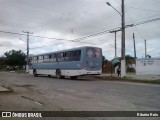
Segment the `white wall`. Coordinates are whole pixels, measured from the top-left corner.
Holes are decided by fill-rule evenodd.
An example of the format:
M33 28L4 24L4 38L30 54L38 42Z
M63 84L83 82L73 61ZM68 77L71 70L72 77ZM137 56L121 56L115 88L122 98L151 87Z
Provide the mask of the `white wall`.
M142 59L137 59L136 62L136 74L139 75L160 75L160 58L145 58L147 59L144 58Z

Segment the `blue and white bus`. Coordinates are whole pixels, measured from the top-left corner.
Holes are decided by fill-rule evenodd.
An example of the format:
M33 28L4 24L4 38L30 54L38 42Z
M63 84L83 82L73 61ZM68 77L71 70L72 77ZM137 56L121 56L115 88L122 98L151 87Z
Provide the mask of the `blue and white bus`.
M102 70L102 50L101 48L85 46L85 47L74 48L72 49L64 50L53 52L36 55L34 55L31 57L30 58L30 64L29 68L30 68L29 72L32 73L33 73L34 76L41 75L55 76L60 79L60 78L64 78L65 76L69 76L70 78L75 79L79 76L86 75L97 75L101 74Z

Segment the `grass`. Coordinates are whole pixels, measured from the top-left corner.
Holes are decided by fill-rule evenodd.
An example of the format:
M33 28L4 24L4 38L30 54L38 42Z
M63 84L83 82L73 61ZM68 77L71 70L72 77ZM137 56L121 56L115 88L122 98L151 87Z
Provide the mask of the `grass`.
M2 71L7 72L14 71L16 73L26 73L26 70L12 70L0 69L0 72L4 72Z
M86 79L99 80L114 81L123 82L127 82L142 83L156 84L160 84L160 79L154 80L148 80L138 79L134 79L130 77L126 77L122 78L122 77L108 76L83 76L79 78Z
M16 73L26 73L26 70L15 70Z

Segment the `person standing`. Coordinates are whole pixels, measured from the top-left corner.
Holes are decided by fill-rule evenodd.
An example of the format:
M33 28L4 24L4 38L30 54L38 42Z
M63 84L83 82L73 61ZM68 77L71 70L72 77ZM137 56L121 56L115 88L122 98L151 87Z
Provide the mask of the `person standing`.
M117 71L118 77L122 76L121 75L121 69L119 65Z

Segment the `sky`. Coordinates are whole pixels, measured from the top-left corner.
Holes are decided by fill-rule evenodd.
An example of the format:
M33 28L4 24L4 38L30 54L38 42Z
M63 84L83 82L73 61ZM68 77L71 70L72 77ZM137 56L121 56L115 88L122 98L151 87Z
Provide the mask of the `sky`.
M2 56L5 52L13 49L16 50L21 50L26 53L26 41L27 37L24 32L28 31L33 34L29 38L29 50L30 54L36 54L49 52L84 46L93 46L102 48L103 54L107 60L112 60L115 56L115 34L113 33L106 32L102 34L95 34L121 27L121 15L111 7L105 3L108 2L117 10L121 13L121 0L0 0L0 56ZM148 23L126 28L125 41L126 50L125 48L126 55L134 56L133 37L133 33L135 34L135 38L136 52L138 58L141 58L145 56L145 46L144 39L146 41L147 54L153 57L160 57L160 20L156 20ZM133 24L157 18L160 18L160 0L125 0L125 25ZM117 40L117 57L121 57L121 32L119 31L116 36ZM5 32L17 33L21 34L11 34ZM83 37L90 35L90 37L85 38ZM46 38L44 38L35 36L42 36Z

